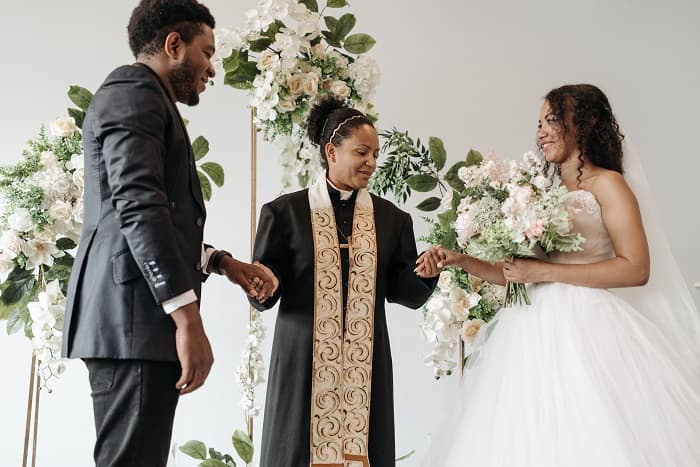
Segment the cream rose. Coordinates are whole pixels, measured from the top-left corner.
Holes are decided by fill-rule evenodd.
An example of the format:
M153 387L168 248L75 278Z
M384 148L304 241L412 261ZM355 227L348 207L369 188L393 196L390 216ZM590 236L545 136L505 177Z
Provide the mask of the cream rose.
M71 205L61 200L56 200L49 209L49 215L55 219L67 222L71 219L72 215L72 210Z
M303 93L304 89L303 87L305 79L305 75L301 74L293 74L287 83L289 92L293 95L299 95Z
M321 43L314 45L311 49L311 54L320 58L324 58L326 54L326 48Z
M269 50L265 50L260 56L257 64L257 68L261 70L272 70L275 66L279 64L279 56L274 52Z
M76 186L82 189L84 186L84 171L81 167L81 169L76 169L72 176L73 182Z
M475 340L478 333L481 328L485 323L485 321L478 319L473 319L465 322L462 327L461 334L463 339L466 343L470 344L474 343Z
M278 103L277 108L282 112L292 112L296 107L295 100L288 97L287 97L283 99Z
M343 99L349 97L351 93L351 90L344 81L340 80L336 80L330 84L330 91L336 96Z
M73 117L60 117L50 122L50 128L51 132L54 136L61 137L68 137L72 136L75 132L77 128L75 121Z
M452 273L449 271L442 271L439 276L438 282L438 286L441 291L445 292L449 291L452 280Z
M303 85L302 85L304 93L310 96L315 96L318 91L319 80L318 76L314 73L307 73L304 78Z

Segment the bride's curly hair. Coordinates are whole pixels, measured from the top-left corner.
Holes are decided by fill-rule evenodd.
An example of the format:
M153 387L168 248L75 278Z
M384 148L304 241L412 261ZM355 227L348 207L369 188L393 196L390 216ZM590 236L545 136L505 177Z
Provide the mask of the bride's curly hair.
M588 84L565 85L550 91L545 98L560 123L564 135L571 129L567 126L571 124L577 132L577 141L580 152L579 159L580 160L578 182L581 181L584 154L595 166L623 173L622 162L623 155L622 144L624 137L620 130L607 97L598 87Z

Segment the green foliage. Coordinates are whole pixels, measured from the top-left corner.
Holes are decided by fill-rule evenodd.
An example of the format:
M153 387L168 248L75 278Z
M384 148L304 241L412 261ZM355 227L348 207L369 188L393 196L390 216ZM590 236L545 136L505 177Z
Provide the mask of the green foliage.
M181 452L190 457L202 461L199 465L201 467L235 467L236 463L233 457L229 454L221 452L213 448L207 449L206 445L202 442L197 440L191 440L178 448ZM248 435L242 430L235 430L232 436L232 444L238 456L246 464L250 464L253 458L254 450L252 441Z
M363 54L371 50L376 43L376 40L368 34L361 33L359 34L354 34L347 37L344 42L344 47L348 52L359 55L359 54Z
M75 85L69 87L68 96L73 103L80 109L85 112L87 111L89 106L91 102L94 97L92 93L88 90L82 87Z

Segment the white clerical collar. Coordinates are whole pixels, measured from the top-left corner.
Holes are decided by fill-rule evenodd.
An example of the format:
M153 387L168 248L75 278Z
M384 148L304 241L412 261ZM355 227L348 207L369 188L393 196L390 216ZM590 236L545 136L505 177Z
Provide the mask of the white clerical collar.
M347 200L351 198L354 192L353 190L349 191L342 190L335 186L330 180L330 179L326 178L328 184L333 188L339 192L340 196L340 200Z

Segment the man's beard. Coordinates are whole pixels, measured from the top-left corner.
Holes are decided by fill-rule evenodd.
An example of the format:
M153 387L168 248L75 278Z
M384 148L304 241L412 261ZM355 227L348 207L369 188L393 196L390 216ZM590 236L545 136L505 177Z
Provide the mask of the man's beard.
M199 102L199 95L197 91L197 84L196 71L192 65L187 61L168 71L168 77L172 86L177 101L184 103L189 106L196 106Z

